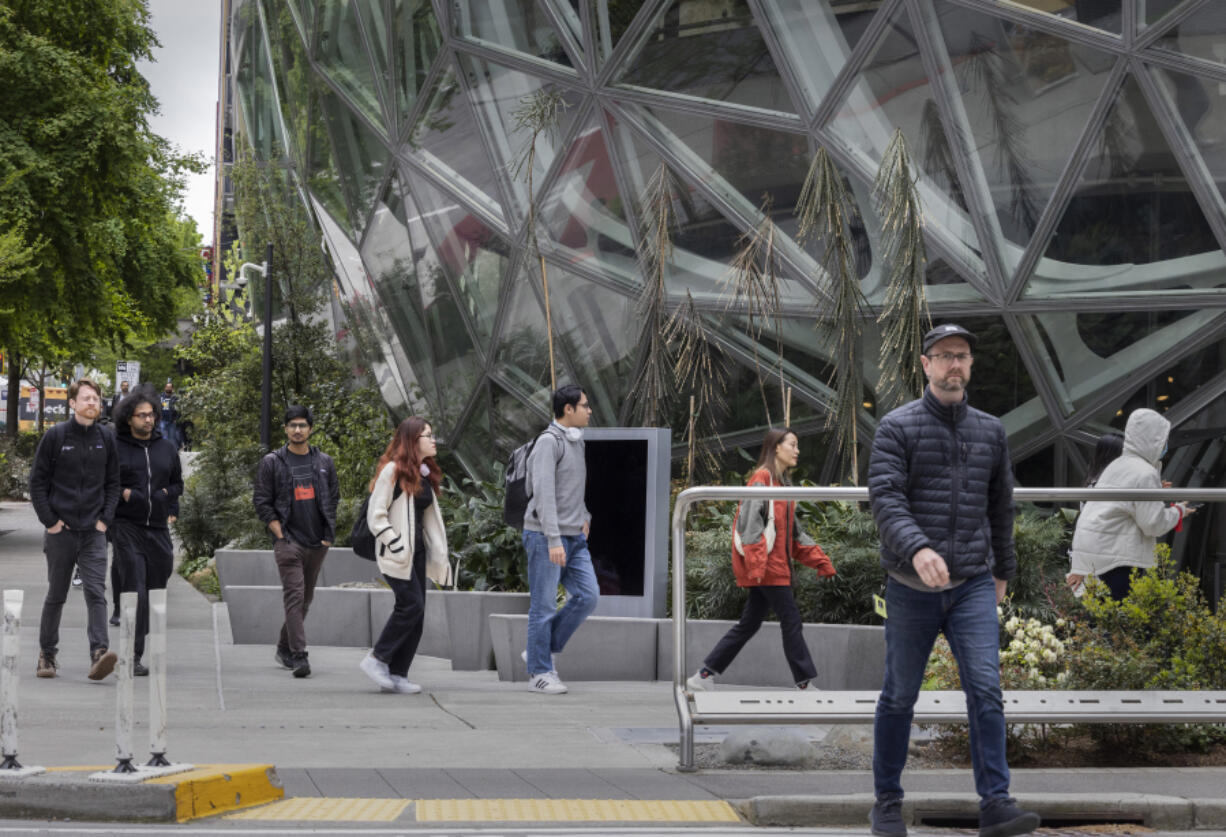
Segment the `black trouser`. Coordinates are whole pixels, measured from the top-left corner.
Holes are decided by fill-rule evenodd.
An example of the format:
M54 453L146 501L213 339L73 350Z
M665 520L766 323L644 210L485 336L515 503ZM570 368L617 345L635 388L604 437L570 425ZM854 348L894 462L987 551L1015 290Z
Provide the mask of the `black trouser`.
M383 574L394 594L395 600L393 610L372 651L373 657L387 664L389 672L393 675L406 676L415 655L423 633L426 589L426 565L424 544L419 540L419 545L415 552L412 578L406 580Z
M54 656L58 652L59 628L62 612L71 584L74 566L79 569L87 611L87 632L91 654L108 646L107 620L105 591L106 577L106 542L104 533L92 527L82 530L72 530L65 527L56 534L44 533L44 548L48 569L48 590L45 598L40 621L40 649Z
M1111 598L1117 601L1123 600L1129 594L1131 586L1131 576L1134 571L1139 571L1139 568L1132 566L1120 566L1106 572L1099 576L1099 580L1106 584L1110 592Z
M118 593L136 592L138 596L133 654L137 661L142 657L149 628L149 590L165 588L173 569L173 548L169 530L142 526L128 521L117 519L112 530L114 557L112 568Z
M293 654L305 652L307 646L304 625L304 621L312 601L317 579L328 550L328 546L306 547L284 538L274 542L274 556L282 583L285 620L281 629L277 646L280 650Z
M803 637L803 624L790 585L758 586L748 588L748 597L739 621L729 630L705 659L704 665L713 672L721 674L758 630L769 612L773 610L779 618L783 649L795 683L799 683L815 679L817 672Z

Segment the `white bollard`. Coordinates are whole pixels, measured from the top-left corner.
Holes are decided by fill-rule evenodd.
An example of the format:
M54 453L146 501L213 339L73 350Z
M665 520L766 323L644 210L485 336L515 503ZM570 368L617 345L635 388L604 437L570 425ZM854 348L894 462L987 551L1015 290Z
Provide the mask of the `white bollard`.
M149 653L149 684L150 742L151 758L146 767L169 767L170 763L165 756L167 746L166 742L167 692L166 685L167 591L163 589L148 590L149 602L149 632L146 642L146 647Z
M134 744L134 700L133 669L134 637L138 594L134 592L123 592L120 598L121 615L118 658L116 667L117 687L115 732L117 752L117 764L112 773L135 773L137 769L132 763Z
M2 647L2 662L0 666L0 747L3 757L0 770L22 770L16 758L18 749L18 690L19 676L18 661L20 646L20 630L23 601L23 590L7 590L3 592L4 617Z

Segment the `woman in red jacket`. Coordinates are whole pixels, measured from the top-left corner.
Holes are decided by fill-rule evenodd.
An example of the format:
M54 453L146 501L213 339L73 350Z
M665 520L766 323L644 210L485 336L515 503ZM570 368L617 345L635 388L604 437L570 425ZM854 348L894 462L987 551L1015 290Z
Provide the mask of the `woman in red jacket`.
M790 559L815 568L821 577L835 576L836 571L828 556L795 522L795 502L779 500L747 499L740 504L734 523L732 565L738 585L749 589L749 594L740 618L705 659L702 667L686 681L692 691L713 689L715 675L721 674L760 627L770 610L779 617L784 652L797 688L806 689L817 673L802 633L803 623L792 592ZM770 429L765 435L757 467L748 482L748 486L780 486L790 484L785 474L797 465L799 454L798 437L790 428Z

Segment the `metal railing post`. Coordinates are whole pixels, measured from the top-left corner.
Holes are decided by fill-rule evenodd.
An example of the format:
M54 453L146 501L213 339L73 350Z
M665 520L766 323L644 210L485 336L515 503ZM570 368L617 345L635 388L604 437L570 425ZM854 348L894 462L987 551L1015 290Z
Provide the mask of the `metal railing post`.
M4 617L2 647L3 658L0 664L0 748L3 758L0 770L22 770L22 765L17 761L18 745L18 702L20 631L24 591L5 589L3 593Z
M169 767L170 763L165 756L166 751L167 711L166 668L167 590L163 589L149 589L149 632L146 644L149 654L150 669L149 684L149 730L151 757L145 766L152 767Z
M117 754L117 764L112 772L121 774L138 772L133 763L134 737L134 696L133 673L135 624L138 594L134 592L123 592L120 597L120 609L121 613L118 658L116 666L116 721L115 730Z

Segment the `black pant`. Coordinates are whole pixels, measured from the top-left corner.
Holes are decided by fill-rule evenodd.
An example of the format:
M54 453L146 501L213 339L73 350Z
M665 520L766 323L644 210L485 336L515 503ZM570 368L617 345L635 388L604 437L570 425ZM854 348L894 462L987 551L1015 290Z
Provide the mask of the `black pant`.
M419 546L414 555L412 578L406 580L383 575L396 597L393 610L372 651L373 657L387 664L391 675L406 676L423 634L426 587L426 565L424 544L419 540Z
M106 579L106 541L104 533L93 527L80 530L72 530L65 527L55 534L45 533L43 539L48 571L48 589L43 606L40 623L40 649L54 656L58 652L59 629L62 612L71 584L74 566L79 569L87 611L87 632L91 655L108 647L108 636L105 589Z
M327 546L307 547L294 543L285 537L274 542L274 556L282 582L285 619L279 635L277 649L290 654L305 653L307 647L304 625L319 574L328 551Z
M757 632L769 611L773 610L779 618L783 649L795 683L799 683L815 679L817 672L803 637L803 624L790 585L775 586L748 587L748 597L739 621L729 630L705 659L704 666L721 675L745 645Z
M164 589L173 569L173 548L169 530L142 526L116 518L112 531L114 549L113 574L117 580L115 586L118 593L136 592L138 597L133 654L137 661L144 655L145 641L149 628L149 609L148 590L153 589Z
M1132 566L1120 566L1106 572L1099 576L1099 580L1107 586L1110 592L1111 598L1117 601L1123 600L1129 594L1131 586L1131 576L1134 571L1140 572L1139 568Z

